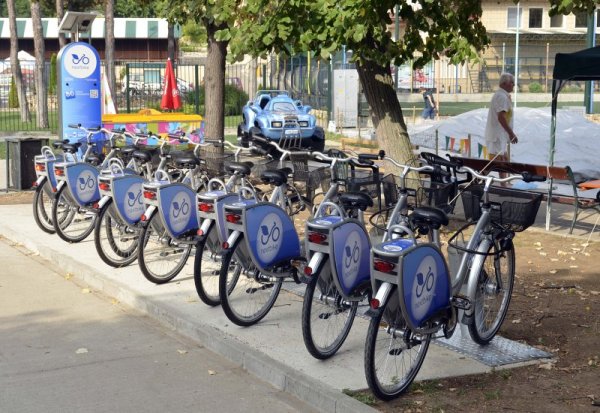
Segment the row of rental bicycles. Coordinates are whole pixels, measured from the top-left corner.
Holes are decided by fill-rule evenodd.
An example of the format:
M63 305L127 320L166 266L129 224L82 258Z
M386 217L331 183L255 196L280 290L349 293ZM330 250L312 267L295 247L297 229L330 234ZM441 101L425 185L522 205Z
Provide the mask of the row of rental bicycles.
M415 379L433 339L452 336L459 322L467 326L472 339L482 346L492 341L507 314L515 276L514 236L534 223L542 195L502 187L513 180L542 181L544 177L522 174L497 174L465 167L458 159L423 152L409 164L401 164L381 151L377 154L359 154L330 150L324 153L283 148L275 142L255 137L247 148L222 141L195 143L193 137L177 133L148 146L153 136L71 125L86 132L87 137L82 143L56 142L35 158L36 179L33 216L41 229L71 243L82 241L92 234L99 257L111 267L122 267L137 262L145 278L158 285L174 279L193 255L194 284L200 299L209 306L221 305L228 319L244 328L260 322L273 308L285 280L306 285L301 315L303 339L309 354L318 359L329 359L341 348L357 316L369 319L364 352L364 368L369 387L377 397L386 401L400 396ZM453 227L449 217L458 216L458 208L465 219Z

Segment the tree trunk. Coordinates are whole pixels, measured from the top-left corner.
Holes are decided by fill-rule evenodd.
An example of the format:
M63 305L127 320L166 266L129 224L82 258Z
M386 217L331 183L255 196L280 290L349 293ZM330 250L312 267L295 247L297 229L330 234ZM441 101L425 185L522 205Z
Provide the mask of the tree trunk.
M114 49L115 45L114 30L114 0L105 0L105 73L110 90L110 95L114 97L116 88L116 77L114 63Z
M214 34L219 30L226 28L225 24L218 26L208 22L206 26L207 30L208 46L204 80L205 90L205 134L208 139L224 139L224 84L226 61L227 47L228 41L217 41Z
M386 154L398 162L406 164L415 159L400 104L393 86L393 78L387 68L370 61L357 63L357 68L361 84L367 100L370 106L373 123L376 130L376 135L380 148L385 150Z
M64 16L64 7L63 0L56 0L56 11L58 22L59 25L61 21ZM67 43L65 34L64 33L60 33L58 34L59 46L59 50L66 46Z
M16 21L15 0L7 0L7 4L9 19L10 41L10 51L11 71L14 78L17 90L20 109L21 122L30 122L30 116L21 69L18 57L18 41L16 25Z
M44 129L49 127L48 114L48 104L47 77L45 63L45 48L39 1L32 1L30 6L33 30L36 67L35 74L37 113L37 126Z

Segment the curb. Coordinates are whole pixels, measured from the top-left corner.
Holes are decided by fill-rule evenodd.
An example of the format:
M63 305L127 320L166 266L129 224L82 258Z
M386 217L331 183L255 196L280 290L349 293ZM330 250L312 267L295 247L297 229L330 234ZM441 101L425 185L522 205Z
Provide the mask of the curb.
M78 262L68 255L49 247L41 247L32 240L20 233L0 225L0 235L11 241L21 245L44 259L51 261L56 268L64 272L72 273L74 279L84 283L108 296L116 299L134 309L153 318L169 329L189 338L210 350L221 355L239 365L248 372L278 389L294 396L321 412L349 413L372 413L378 411L322 383L316 383L312 378L292 368L257 351L209 325L204 324L200 319L193 323L185 319L167 302L136 294L123 284L105 278L102 273L91 266Z

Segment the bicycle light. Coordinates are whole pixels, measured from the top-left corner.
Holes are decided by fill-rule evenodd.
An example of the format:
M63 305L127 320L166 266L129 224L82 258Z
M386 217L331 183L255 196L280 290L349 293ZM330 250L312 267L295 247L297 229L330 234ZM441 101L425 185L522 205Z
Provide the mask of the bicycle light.
M375 298L372 298L369 303L371 309L376 310L380 307L380 303L379 299Z
M314 232L309 232L307 237L308 237L309 242L317 244L324 244L327 240L327 235L322 233Z
M143 193L144 198L150 200L156 200L157 196L156 192L152 191L145 190Z
M98 185L99 189L103 191L109 191L110 189L110 184L105 182L100 182Z
M141 221L143 222L147 221L148 218L147 217L145 214L142 214L140 218Z
M230 223L237 224L240 222L241 218L241 216L237 214L231 214L231 213L225 215L226 221Z
M55 168L54 171L55 175L58 176L64 176L64 169L60 168Z
M375 260L373 263L374 269L377 271L385 273L392 273L396 265L390 262L381 260Z
M308 266L307 265L304 269L304 274L307 276L312 276L313 272L312 268Z
M46 166L42 163L36 163L35 166L35 171L40 172L45 172L46 170Z
M198 210L201 212L207 213L211 213L214 212L214 206L212 205L214 204L201 202L202 203L198 203Z

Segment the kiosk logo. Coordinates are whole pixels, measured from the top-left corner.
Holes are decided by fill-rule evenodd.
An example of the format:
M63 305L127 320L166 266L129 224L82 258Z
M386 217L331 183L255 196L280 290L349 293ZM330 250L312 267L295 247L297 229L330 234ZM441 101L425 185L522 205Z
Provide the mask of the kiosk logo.
M75 78L83 79L88 77L94 73L98 64L94 51L88 46L84 44L78 44L69 49L65 60L64 66L67 73Z

